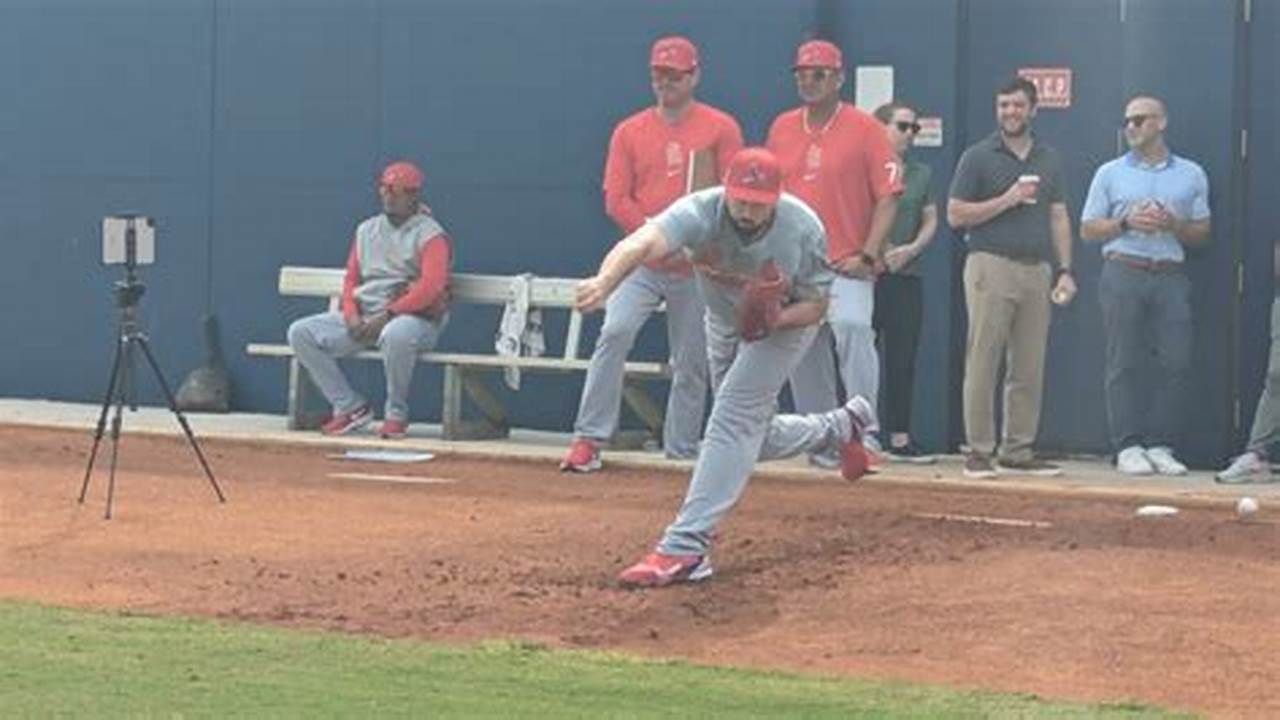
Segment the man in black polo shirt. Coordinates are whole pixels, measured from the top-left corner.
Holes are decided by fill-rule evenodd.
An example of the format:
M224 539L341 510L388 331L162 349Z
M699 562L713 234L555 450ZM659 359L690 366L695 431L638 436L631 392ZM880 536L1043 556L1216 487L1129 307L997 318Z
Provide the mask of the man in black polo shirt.
M1074 298L1076 287L1071 272L1071 228L1065 200L1065 183L1059 153L1036 138L1030 127L1036 111L1037 92L1034 83L1017 77L996 91L997 132L968 148L961 157L950 188L947 216L951 226L965 231L969 251L964 270L964 286L969 319L963 397L963 408L968 445L964 471L966 477L987 478L997 475L993 461L1007 472L1041 475L1060 475L1061 468L1033 457L1032 446L1038 430L1051 301L1062 305ZM1001 360L1006 361L1002 436L997 457L994 409L994 394Z

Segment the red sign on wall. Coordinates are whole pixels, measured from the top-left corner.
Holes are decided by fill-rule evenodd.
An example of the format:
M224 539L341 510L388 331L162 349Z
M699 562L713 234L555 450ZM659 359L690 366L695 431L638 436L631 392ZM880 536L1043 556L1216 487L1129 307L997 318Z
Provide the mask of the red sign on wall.
M1038 107L1062 109L1071 107L1072 97L1072 70L1067 68L1032 67L1018 69L1018 75L1031 81L1036 85L1038 94Z

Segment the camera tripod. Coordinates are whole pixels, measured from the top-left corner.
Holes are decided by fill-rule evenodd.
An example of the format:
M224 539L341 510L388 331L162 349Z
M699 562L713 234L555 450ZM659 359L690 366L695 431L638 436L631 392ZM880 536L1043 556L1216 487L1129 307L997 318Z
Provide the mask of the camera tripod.
M84 504L94 464L106 426L107 417L113 403L115 408L110 431L111 445L110 468L104 519L111 519L120 432L124 405L128 404L132 411L138 410L133 386L135 378L134 357L135 347L140 350L164 394L168 403L192 448L219 501L225 503L225 498L183 413L178 409L175 397L164 377L150 349L146 335L142 332L137 316L138 304L146 288L136 277L134 267L131 262L127 267L126 280L115 283L114 294L116 304L121 310L120 332L117 340L111 372L95 431L93 447L89 457L78 502Z

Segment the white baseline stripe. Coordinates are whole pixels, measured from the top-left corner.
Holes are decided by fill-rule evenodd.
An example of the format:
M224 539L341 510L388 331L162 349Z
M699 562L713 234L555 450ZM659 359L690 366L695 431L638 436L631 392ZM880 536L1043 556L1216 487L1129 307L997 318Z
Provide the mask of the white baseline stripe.
M994 517L947 514L929 513L913 513L912 517L925 519L1005 526L1018 527L1047 528L1052 526L1050 522Z
M397 483L408 484L455 484L459 480L448 478L413 476L361 473L351 472L349 473L329 473L327 477L338 479Z

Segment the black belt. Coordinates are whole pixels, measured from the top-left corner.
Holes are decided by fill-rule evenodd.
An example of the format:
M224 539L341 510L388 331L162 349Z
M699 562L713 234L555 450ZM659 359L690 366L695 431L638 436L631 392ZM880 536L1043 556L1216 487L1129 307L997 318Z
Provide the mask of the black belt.
M976 249L972 252L989 254L1002 259L1026 265L1033 265L1047 264L1048 260L1042 257L1036 256L1019 256L1007 254L992 250L980 249Z
M1154 273L1169 273L1182 272L1182 262L1167 260L1160 260L1117 252L1109 252L1104 256L1106 260L1118 263L1132 268Z

